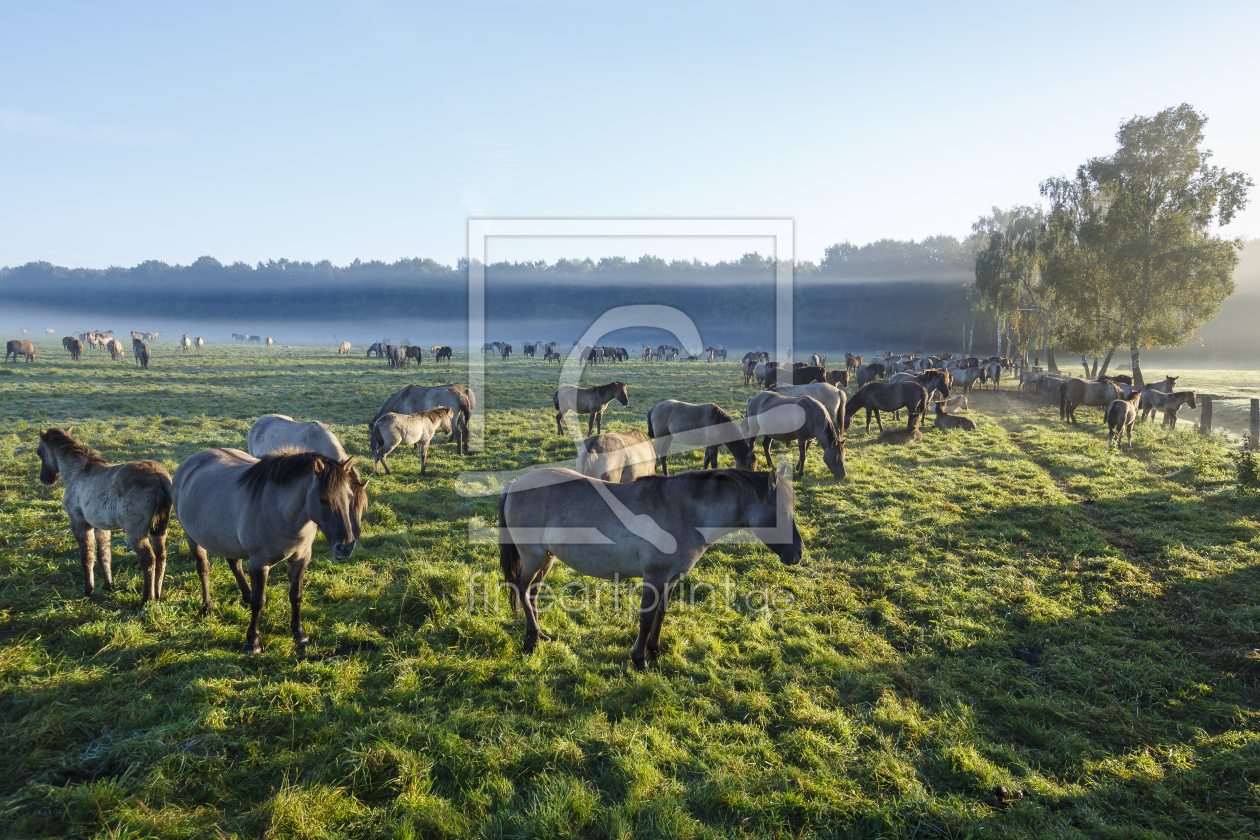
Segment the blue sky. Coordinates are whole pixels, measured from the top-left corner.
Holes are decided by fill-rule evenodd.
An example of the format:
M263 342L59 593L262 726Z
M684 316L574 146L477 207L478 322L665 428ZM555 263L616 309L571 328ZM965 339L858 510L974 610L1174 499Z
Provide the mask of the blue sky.
M1208 115L1208 141L1218 165L1260 175L1260 3L911 4L482 2L432 5L375 2L192 4L9 2L0 13L0 266L39 260L78 266L130 265L149 258L186 263L206 253L224 260L432 257L450 263L463 254L468 216L770 216L796 219L797 258L815 260L834 241L966 233L972 220L992 206L1034 202L1039 181L1111 150L1121 120L1187 101ZM580 256L581 242L506 244L495 253L512 259ZM661 256L716 258L738 254L747 243L696 242ZM1224 232L1260 237L1260 209L1252 208ZM619 251L633 258L643 251L632 241Z

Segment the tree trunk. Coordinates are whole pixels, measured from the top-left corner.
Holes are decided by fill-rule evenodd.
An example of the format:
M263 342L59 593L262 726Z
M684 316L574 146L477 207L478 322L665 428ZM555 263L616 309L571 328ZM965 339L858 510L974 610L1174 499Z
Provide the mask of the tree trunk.
M1144 382L1140 366L1140 349L1136 344L1130 347L1133 385L1137 387L1144 387Z
M1113 346L1109 349L1105 355L1102 366L1101 371L1096 372L1095 379L1096 379L1100 376L1106 376L1109 365L1117 348Z
M1047 369L1049 373L1058 375L1060 372L1056 361L1055 352L1055 346L1052 344L1047 347Z

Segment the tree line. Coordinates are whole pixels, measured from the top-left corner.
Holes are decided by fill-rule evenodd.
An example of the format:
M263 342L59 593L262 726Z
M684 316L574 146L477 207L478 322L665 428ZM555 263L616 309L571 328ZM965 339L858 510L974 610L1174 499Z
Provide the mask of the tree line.
M1057 370L1055 350L1103 357L1099 374L1105 374L1118 348L1128 348L1135 382L1141 385L1140 349L1185 346L1235 291L1233 276L1244 240L1225 238L1220 232L1246 207L1253 182L1247 175L1210 165L1211 152L1203 147L1206 117L1185 103L1149 117L1136 117L1120 125L1115 153L1081 163L1073 176L1051 177L1039 185L1046 207L1017 206L979 219L972 228L978 242L972 310L992 316L1005 354L1026 357L1038 347L1052 370Z

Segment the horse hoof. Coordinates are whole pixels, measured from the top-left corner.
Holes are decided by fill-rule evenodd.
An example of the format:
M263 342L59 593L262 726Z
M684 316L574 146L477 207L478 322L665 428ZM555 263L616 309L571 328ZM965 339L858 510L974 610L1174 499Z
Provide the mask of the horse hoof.
M536 636L527 636L524 643L523 652L528 655L534 651L537 645L538 640Z
M639 659L632 658L632 664L635 670L642 672L646 672L651 670L646 660L641 658Z
M245 653L248 655L257 655L261 654L262 650L261 646L257 642L252 645L246 647Z

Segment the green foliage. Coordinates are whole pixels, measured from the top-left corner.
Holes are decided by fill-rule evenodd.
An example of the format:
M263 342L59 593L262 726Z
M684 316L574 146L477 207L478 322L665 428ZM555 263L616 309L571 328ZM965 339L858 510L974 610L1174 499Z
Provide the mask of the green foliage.
M1260 817L1260 687L1257 661L1260 535L1252 502L1235 494L1227 451L1218 439L1145 427L1108 466L1105 430L1089 411L1078 428L1058 422L1055 408L984 391L972 395L975 434L927 432L920 446L874 448L860 426L849 431L849 480L831 481L815 449L796 494L807 559L790 570L759 545L722 544L706 555L666 622L658 671L638 675L626 666L636 627L623 601L547 603L541 619L555 640L523 658L521 625L500 596L469 603L469 584L498 577L497 547L468 543L469 520L494 516L494 499L459 496L454 483L460 471L512 469L573 458L573 443L556 436L549 409L556 369L529 360L487 361L488 451L462 458L435 442L425 478L412 451L393 456L394 475L371 479L369 523L353 560L337 562L320 537L306 586L305 619L314 644L305 657L293 650L280 570L263 617L263 655L241 654L247 615L223 560L212 560L213 612L202 617L197 578L175 519L164 602L141 610L134 553L115 542L116 589L83 599L75 550L55 488L39 486L33 440L40 425L66 425L114 461L154 456L169 468L200 447L242 445L251 420L267 410L329 421L353 455L366 455L365 421L388 393L406 383L437 384L463 367L400 370L323 350L210 345L198 359L159 342L148 374L90 353L77 365L41 339L39 360L0 382L0 837L150 837L1204 837L1251 836ZM645 408L664 397L716 402L740 413L747 396L736 364L630 364L587 370L586 381L628 380L631 407L610 406L608 430L640 429ZM752 589L788 594L772 612L742 599ZM700 452L677 456L678 469L699 468ZM557 567L556 584L582 578Z
M1235 465L1236 473L1236 480L1238 492L1243 495L1260 495L1260 462L1252 448L1250 434L1243 436L1243 443L1240 451L1231 455Z

